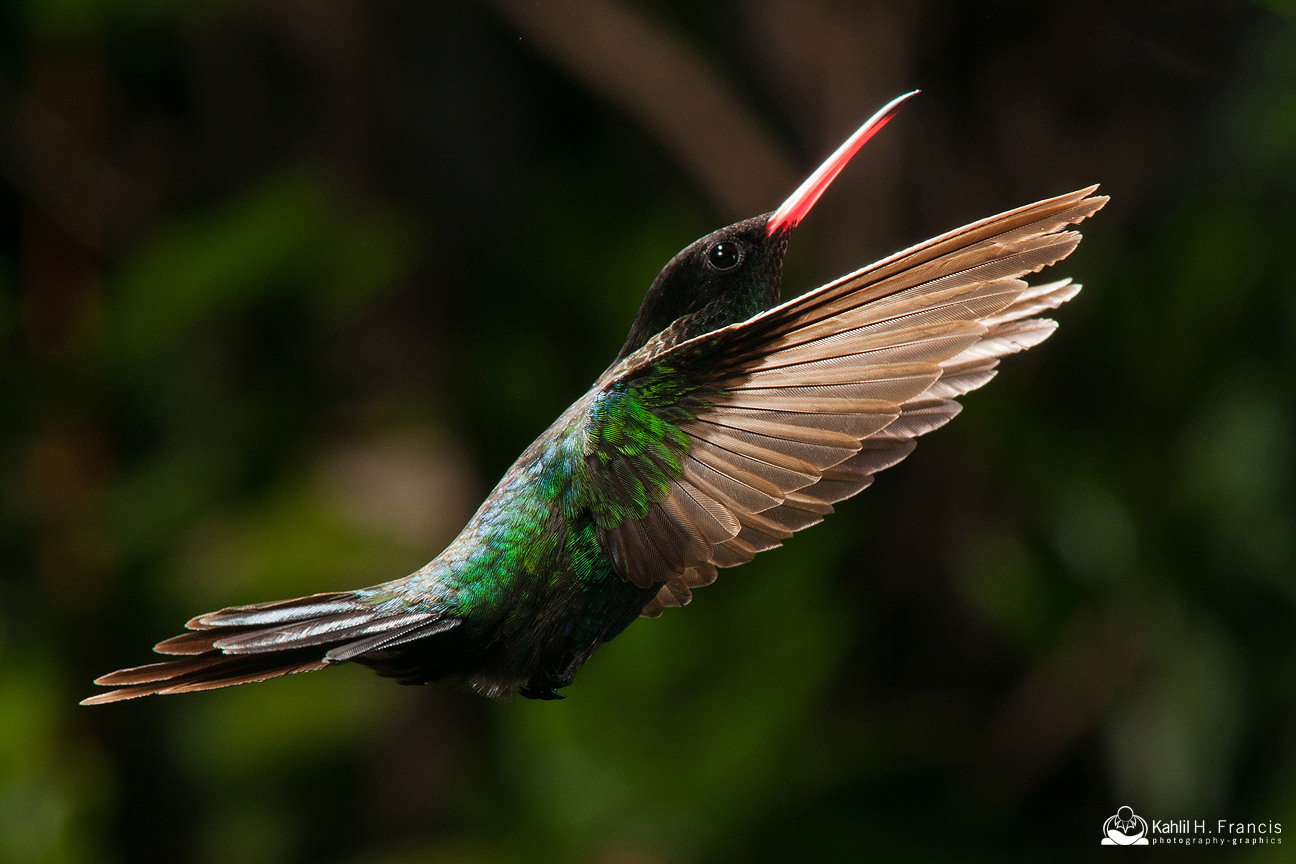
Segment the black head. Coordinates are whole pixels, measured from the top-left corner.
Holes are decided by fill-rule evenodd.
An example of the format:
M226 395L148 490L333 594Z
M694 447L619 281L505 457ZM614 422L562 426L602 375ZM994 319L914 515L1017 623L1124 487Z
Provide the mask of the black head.
M779 303L782 267L790 234L849 160L917 90L893 100L863 125L831 156L774 212L730 225L695 241L672 258L657 276L647 292L617 360L623 359L683 316L692 316L688 336L696 335L746 319Z
M648 290L635 318L618 360L627 356L681 317L706 311L698 322L700 332L743 320L779 302L783 260L791 231L790 227L771 236L766 229L771 213L734 224L705 236L679 252L660 272Z

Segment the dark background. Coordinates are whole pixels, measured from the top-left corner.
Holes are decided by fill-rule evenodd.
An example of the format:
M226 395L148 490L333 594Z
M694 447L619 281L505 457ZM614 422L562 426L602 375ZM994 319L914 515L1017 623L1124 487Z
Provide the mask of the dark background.
M0 11L0 862L412 862L1079 861L1106 855L1100 826L1122 804L1155 819L1280 821L1296 840L1296 35L1281 3L757 0L488 0L9 0ZM1113 198L1059 272L1087 283L1048 344L1010 361L954 422L827 521L699 592L691 607L637 623L586 666L564 702L499 704L435 687L403 688L353 667L217 692L80 709L96 674L150 661L149 646L212 608L381 582L413 570L441 549L520 450L589 384L618 348L644 288L673 251L720 224L768 210L882 102L915 86L925 90L851 165L794 238L784 289L796 292L961 223L1097 181ZM1145 850L1158 861L1283 861L1285 846Z

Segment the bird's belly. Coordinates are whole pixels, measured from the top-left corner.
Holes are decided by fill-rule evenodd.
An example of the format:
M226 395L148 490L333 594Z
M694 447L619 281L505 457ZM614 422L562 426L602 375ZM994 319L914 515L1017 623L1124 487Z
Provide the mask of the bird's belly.
M479 659L476 672L469 680L474 689L492 696L506 696L521 691L524 695L540 696L570 684L577 670L602 646L635 620L645 605L656 593L657 587L640 588L619 578L608 564L597 573L577 575L569 570L514 574L512 589L491 604L486 604L465 615L465 635L473 639Z
M466 679L475 690L491 696L541 695L570 683L577 669L602 645L630 625L659 587L640 588L622 579L601 547L589 513L561 513L536 476L551 466L521 459L439 561L453 585L455 614L463 623L448 634L457 641L456 656L470 659L440 676Z

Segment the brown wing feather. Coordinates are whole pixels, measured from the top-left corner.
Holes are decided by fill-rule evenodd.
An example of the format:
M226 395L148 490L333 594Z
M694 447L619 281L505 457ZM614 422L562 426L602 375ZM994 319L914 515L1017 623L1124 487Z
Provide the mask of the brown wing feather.
M875 473L899 462L914 449L914 438L942 426L961 410L955 399L993 379L999 359L1043 341L1056 327L1055 322L1030 317L1072 299L1081 287L1065 280L1032 287L1021 278L1067 257L1081 238L1065 228L1095 213L1108 201L1091 187L982 220L892 256L746 321L671 348L669 363L686 366L693 357L698 368L690 369L719 391L709 407L681 427L691 441L683 472L687 489L710 500L718 529L706 536L711 568L740 565L832 512L832 505L868 487ZM643 613L650 616L690 600L697 564L670 570L661 590ZM674 486L662 510L673 512L684 487ZM696 350L702 339L718 347L712 352Z

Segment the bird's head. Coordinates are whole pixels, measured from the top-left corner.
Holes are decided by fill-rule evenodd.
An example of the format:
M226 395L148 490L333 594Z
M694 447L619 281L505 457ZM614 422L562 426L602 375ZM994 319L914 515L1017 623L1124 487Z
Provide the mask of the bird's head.
M891 101L867 121L822 164L776 211L738 222L707 235L684 248L665 265L648 290L617 360L623 359L680 318L701 313L698 333L741 321L779 303L783 262L791 233L858 150L899 111L900 106L919 91L913 91Z

